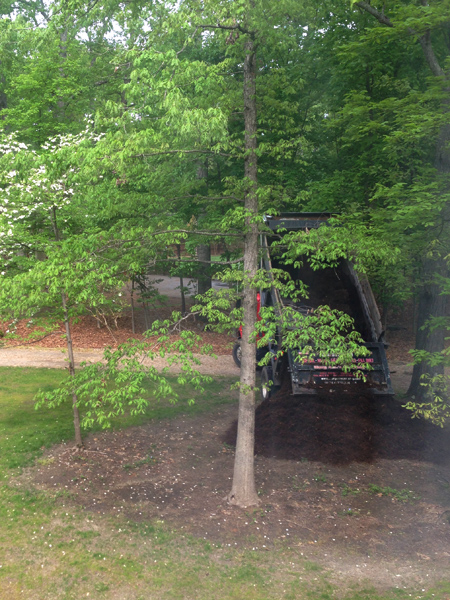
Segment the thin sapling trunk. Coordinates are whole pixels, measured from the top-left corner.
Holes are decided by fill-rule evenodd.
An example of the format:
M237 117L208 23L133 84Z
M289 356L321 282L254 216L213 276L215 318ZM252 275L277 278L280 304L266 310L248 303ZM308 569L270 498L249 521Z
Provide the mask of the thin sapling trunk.
M75 375L75 362L74 357L70 323L67 306L67 297L64 291L61 294L62 304L66 334L66 341L68 353L69 365L69 374L72 379ZM74 390L72 393L72 398L74 421L75 443L78 448L83 448L83 443L81 433L81 429L77 395ZM61 240L56 217L56 207L52 206L52 222L55 238L58 243Z
M61 295L64 314L64 322L66 333L66 340L68 352L69 364L69 374L71 377L75 377L75 365L71 332L70 323L67 308L67 298L64 292ZM83 448L83 443L81 433L80 418L78 406L78 400L76 392L72 391L72 398L74 422L75 438L75 443L78 448Z

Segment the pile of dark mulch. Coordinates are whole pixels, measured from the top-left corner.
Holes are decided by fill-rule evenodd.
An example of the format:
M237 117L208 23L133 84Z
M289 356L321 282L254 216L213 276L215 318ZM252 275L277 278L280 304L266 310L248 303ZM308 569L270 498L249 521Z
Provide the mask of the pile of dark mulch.
M439 465L450 461L450 433L421 419L411 419L411 412L402 407L401 402L391 397L378 397L357 389L351 392L339 392L306 397L292 396L289 387L281 390L274 397L258 406L256 411L255 454L280 459L297 460L306 459L330 464L341 465L353 462L371 462L377 459L404 459L416 461L428 461ZM224 442L234 446L236 441L237 422L225 433Z

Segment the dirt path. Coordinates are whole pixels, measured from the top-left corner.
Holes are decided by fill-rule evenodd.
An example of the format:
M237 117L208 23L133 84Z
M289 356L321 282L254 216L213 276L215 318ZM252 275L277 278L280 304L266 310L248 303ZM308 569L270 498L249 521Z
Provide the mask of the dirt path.
M67 368L67 354L62 350L36 347L30 348L16 347L0 348L0 367L28 367ZM207 375L238 376L239 372L230 355L221 355L216 358L208 356L197 356L201 361L200 372ZM412 372L412 368L407 363L398 361L390 361L393 385L396 393L404 394L408 387ZM95 362L101 360L104 352L100 349L75 349L76 366L84 361ZM152 364L161 369L167 365L167 360L158 358L147 364ZM177 366L172 366L169 370L173 373L178 372Z
M0 349L0 366L13 367L33 367L56 368L67 368L67 353L59 349L37 348L25 348L17 347L5 348ZM201 365L199 369L203 374L229 376L237 376L239 371L235 365L231 356L221 356L217 358L209 356L197 355L201 361ZM96 362L102 359L103 354L103 350L97 349L81 349L75 351L76 366L85 361L92 362ZM152 361L146 361L160 369L167 366L167 360L158 358ZM175 373L181 370L176 366L171 366L168 371Z
M125 310L114 327L111 323L111 329L99 328L97 322L91 317L85 316L72 325L72 336L75 349L75 358L77 367L83 361L94 362L101 360L105 346L115 347L133 337L141 339L146 326L142 308L137 307L135 311L136 333L133 332L130 310ZM67 360L65 330L62 324L59 329L29 345L20 345L33 330L27 320L16 324L16 332L19 337L8 340L8 347L0 347L0 366L23 367L67 368ZM411 328L413 320L407 313L397 316L393 323L398 323L389 334L390 345L387 355L394 389L397 394L404 394L408 388L412 373L408 351L414 344L413 333ZM185 323L186 327L201 335L203 342L211 346L213 351L218 357L199 356L201 363L200 372L207 375L239 376L239 371L231 358L231 350L234 340L234 336L202 330L194 320ZM156 286L159 292L168 299L167 303L155 303L149 310L149 320L169 318L172 310L179 310L179 279L165 276L155 276L158 282ZM188 299L196 293L196 281L185 280L184 285L189 287ZM168 364L165 360L159 358L151 363L158 368L162 368ZM212 287L219 288L224 285L214 279ZM172 373L177 373L177 366L169 368ZM3 330L7 330L8 325L4 323Z

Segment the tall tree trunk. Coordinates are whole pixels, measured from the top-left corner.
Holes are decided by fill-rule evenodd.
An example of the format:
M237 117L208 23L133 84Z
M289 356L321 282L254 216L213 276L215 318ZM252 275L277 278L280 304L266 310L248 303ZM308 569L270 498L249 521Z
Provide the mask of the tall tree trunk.
M61 63L59 70L60 76L63 80L65 78L65 74L63 66L66 62L67 58L67 50L68 28L66 27L60 32L60 47L59 52ZM66 105L62 95L57 99L58 113L58 119L63 122L65 118L65 111Z
M196 255L199 262L198 265L198 279L197 294L204 294L212 287L210 262L211 260L211 248L210 244L201 244L196 247ZM205 195L207 195L209 187L208 174L208 158L203 162L199 163L197 171L197 178L203 180L205 185ZM203 212L199 215L200 221L205 216L205 212Z
M243 302L244 320L241 344L242 350L237 438L232 489L228 496L228 502L242 507L257 505L259 501L255 485L254 466L255 395L256 373L256 354L255 343L251 338L255 328L257 303L254 282L258 267L258 227L257 220L258 210L257 187L257 157L256 153L257 143L256 84L256 62L254 40L250 34L245 46L246 54L244 64L244 108L245 130L245 176L248 189L245 197L246 221L246 230L244 242L244 291Z
M209 244L202 244L196 247L197 260L204 262L199 262L198 269L198 285L197 290L198 294L204 294L210 289L212 285L210 273L211 247Z
M0 91L0 120L4 120L5 116L4 111L7 107L7 97L5 92L1 90ZM6 79L4 75L0 73L0 84L2 88L6 86ZM1 69L2 62L0 59L0 67Z
M184 281L182 275L180 275L179 278L180 284L181 306L181 312L183 316L186 314L186 303L184 287ZM177 256L179 260L179 265L181 268L181 244L177 244Z
M442 220L442 230L439 236L441 244L434 256L424 258L422 282L419 297L417 325L415 349L433 353L443 352L445 345L444 331L442 327L435 328L425 325L431 319L441 319L446 317L447 296L441 294L442 289L435 277L449 278L449 271L446 258L449 252L450 236L449 226L450 206L448 205L443 209ZM408 396L414 396L417 401L422 401L427 390L421 383L422 376L426 374L431 377L445 373L443 365L432 366L425 360L414 365L412 378L408 391ZM441 127L436 146L436 152L435 165L439 174L447 179L450 175L450 125L445 125ZM450 109L449 103L447 100L443 109L448 113ZM450 93L449 88L446 93Z
M423 350L429 353L441 352L444 347L444 331L442 327L432 329L426 324L430 319L444 316L446 308L446 296L441 294L441 287L434 278L437 272L445 276L447 270L445 261L442 257L438 259L425 259L423 263L423 277L422 286L419 297L416 339L415 346L416 350ZM444 373L444 365L431 366L424 360L414 365L412 378L408 391L408 396L415 396L416 400L421 401L426 390L421 384L421 379L424 374L431 376Z
M444 335L442 329L423 326L429 319L446 317L446 306L445 297L441 296L441 290L435 279L436 275L448 277L448 268L444 257L449 254L450 234L449 227L450 207L449 202L443 209L441 217L442 229L439 235L440 247L434 253L434 258L425 257L423 261L423 279L419 295L416 341L415 349L435 353L444 351ZM441 108L444 113L450 113L449 86L450 74L448 68L441 66L438 55L434 51L431 30L427 29L420 34L411 28L406 28L409 34L416 37L422 49L423 55L431 72L437 79L444 82L446 95ZM435 165L439 175L448 181L450 174L450 125L444 124L440 130L436 144ZM420 384L421 376L425 374L432 376L443 372L443 367L431 367L426 360L414 366L412 379L407 395L414 395L417 401L421 401L425 390ZM371 5L370 1L361 0L355 3L356 6L372 15L382 24L392 28L397 27L384 12ZM430 6L428 0L420 0L420 4L424 7Z
M131 312L132 330L133 336L135 333L135 318L134 299L134 295L135 281L133 276L132 280L131 295Z
M142 300L142 304L144 317L145 327L145 331L148 331L150 327L149 320L149 315L148 311L147 302L144 300Z

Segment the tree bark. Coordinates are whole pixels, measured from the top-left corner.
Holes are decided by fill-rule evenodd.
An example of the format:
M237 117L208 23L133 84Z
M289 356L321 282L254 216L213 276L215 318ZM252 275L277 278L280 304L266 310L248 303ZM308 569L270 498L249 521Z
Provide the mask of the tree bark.
M444 316L446 308L446 296L442 295L440 285L433 279L438 269L442 275L446 274L447 268L443 258L437 259L424 259L423 268L423 276L422 287L419 299L416 339L415 347L420 350L424 350L429 353L441 352L444 347L444 331L442 327L437 328L432 332L426 322L431 318ZM425 391L424 387L420 385L422 376L426 374L432 377L435 375L444 373L444 365L430 366L426 360L414 365L412 379L408 391L408 396L414 396L416 400L422 400Z
M135 281L133 276L132 280L131 293L131 311L132 331L133 335L136 333L135 328L135 320L134 299L134 295Z
M243 507L259 504L254 475L255 392L256 376L256 360L255 343L252 337L256 322L256 292L254 282L258 267L258 227L257 220L258 210L257 187L257 157L256 153L257 143L256 82L256 62L254 40L251 33L245 45L246 54L244 64L244 108L245 130L245 176L248 187L245 198L246 220L246 231L244 241L244 277L243 302L244 320L241 344L242 352L239 403L238 428L232 488L228 496L228 502Z
M446 205L443 211L441 239L442 245L436 256L423 259L423 271L422 282L419 297L417 325L415 346L416 350L423 350L429 353L443 352L445 345L444 329L441 327L433 329L426 325L427 321L434 318L446 318L447 296L442 294L441 287L436 279L436 275L446 278L449 276L447 261L445 257L448 253L448 245L450 241L450 233L448 229L450 206ZM423 374L431 377L444 374L444 365L431 366L425 360L414 365L412 378L407 394L414 397L419 402L423 401L426 393L426 388L420 385ZM449 177L450 172L450 153L448 149L450 141L450 125L444 125L440 130L436 146L435 165L439 174ZM445 108L448 113L450 107L447 102Z
M7 97L5 92L0 90L0 120L4 120L5 118L4 110L7 108ZM6 79L4 75L0 73L0 83L2 87L7 85L6 84ZM2 64L2 63L1 59L0 62L0 68Z
M211 246L208 244L202 244L196 247L197 260L202 261L206 262L199 262L198 271L198 285L197 290L198 294L204 294L211 288L212 284L210 273L210 265L208 264L211 260Z
M71 332L70 323L67 306L67 296L63 290L61 294L65 328L66 332L66 340L69 362L69 373L70 377L75 377L75 365ZM81 433L81 429L77 395L75 391L72 392L72 400L74 420L75 443L78 448L83 448L83 443ZM57 221L55 205L51 210L51 218L56 242L59 242L61 239Z
M67 58L67 50L68 28L66 27L60 32L60 49L59 53L61 61L61 65L65 65ZM57 101L58 111L58 119L63 122L65 118L65 111L66 105L63 96L59 96ZM60 66L59 70L60 76L63 80L65 78L65 74L63 66Z
M61 295L64 314L64 321L66 332L66 340L68 352L69 364L69 375L74 378L75 375L75 365L72 339L71 334L70 323L67 308L67 299L64 291ZM78 400L76 392L73 390L72 397L75 437L75 443L78 448L83 448L83 443L81 434L80 417L77 404Z
M200 244L196 249L196 253L198 261L205 261L198 263L198 278L197 294L205 294L212 286L212 282L210 274L211 269L209 264L211 260L211 248L210 244ZM199 163L197 171L197 178L203 180L205 185L205 196L208 192L208 157L204 161ZM199 216L201 220L205 214L203 211Z
M186 315L186 301L184 287L184 280L182 275L180 273L179 279L180 285L181 307L181 312L183 316ZM179 260L179 265L181 268L181 244L177 244L177 256Z
M429 353L438 353L443 351L445 347L445 337L443 327L435 328L425 325L431 319L446 318L447 296L442 294L442 287L436 279L436 275L448 279L449 271L446 256L448 255L450 240L449 222L450 208L448 202L442 212L442 225L439 237L441 242L434 256L423 259L423 273L419 298L417 326L415 346L415 350L423 350ZM423 374L431 377L444 374L444 365L432 366L425 360L414 365L412 378L407 394L414 397L417 402L423 401L427 391L426 387L420 385ZM450 174L450 153L449 149L450 137L450 125L445 125L441 127L436 145L435 165L439 174L448 178ZM450 109L449 102L445 102L444 109L447 113ZM450 93L450 88L446 91Z
M433 249L433 256L423 258L423 276L419 296L417 325L415 346L416 350L423 350L429 353L436 353L444 351L444 332L442 328L433 328L426 325L427 321L434 318L443 318L446 314L446 297L441 295L441 288L435 278L437 274L448 278L448 267L444 257L448 255L450 239L449 223L450 213L450 204L443 207L441 222L442 226L438 236L440 244L437 250ZM424 57L432 74L436 77L445 81L447 96L441 107L444 113L449 113L450 105L448 98L450 91L447 84L450 78L450 74L442 67L434 50L429 29L419 36L413 29L408 29L410 35L416 36L421 46ZM441 127L436 143L435 164L439 176L449 179L450 171L450 125L446 124ZM426 374L432 376L443 373L443 366L431 367L425 359L420 363L414 365L412 380L407 394L415 396L416 401L421 401L426 389L420 385L421 377ZM354 4L360 8L371 14L382 24L394 28L395 24L382 12L371 6L369 2L361 1ZM422 7L428 6L428 0L421 0ZM425 248L424 253L428 252L430 248Z

